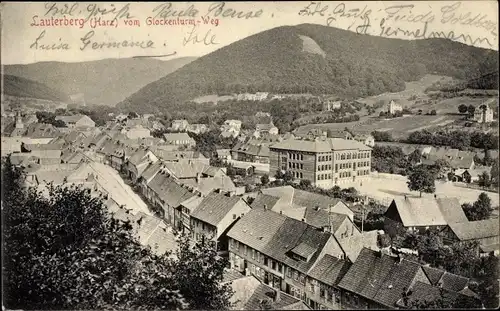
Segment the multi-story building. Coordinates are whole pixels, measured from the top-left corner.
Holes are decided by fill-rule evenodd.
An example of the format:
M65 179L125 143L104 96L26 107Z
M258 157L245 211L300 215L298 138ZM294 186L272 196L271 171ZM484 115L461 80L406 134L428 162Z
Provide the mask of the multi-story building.
M371 148L360 142L353 140L348 140L337 138L326 138L325 136L316 138L292 139L280 142L270 147L270 173L274 174L280 171L290 171L295 179L302 180L309 180L313 185L321 187L330 188L335 185L352 182L356 182L365 179L370 175L371 165Z
M391 114L395 114L397 112L402 112L403 108L401 104L397 104L394 100L391 100L389 104L388 111Z
M494 98L490 100L489 100L481 105L477 108L476 109L474 113L474 120L479 123L488 123L493 121L493 109L491 109L490 104L497 99Z
M189 124L187 120L173 120L171 125L171 129L173 130L180 131L186 131L189 126Z

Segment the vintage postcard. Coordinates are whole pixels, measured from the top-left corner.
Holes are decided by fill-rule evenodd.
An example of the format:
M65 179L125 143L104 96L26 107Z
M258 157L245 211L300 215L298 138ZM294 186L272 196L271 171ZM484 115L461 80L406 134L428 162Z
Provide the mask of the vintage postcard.
M4 309L75 310L319 310L384 309L494 309L499 307L499 188L498 1L229 1L225 2L1 2L1 160Z

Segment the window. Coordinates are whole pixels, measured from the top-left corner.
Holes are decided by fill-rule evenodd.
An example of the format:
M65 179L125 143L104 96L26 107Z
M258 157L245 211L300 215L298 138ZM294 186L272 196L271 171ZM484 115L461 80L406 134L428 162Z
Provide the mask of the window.
M301 153L300 158L300 160L303 160L303 155Z
M247 246L246 245L242 246L244 247L244 254L246 257L247 253Z
M338 172L338 164L335 164L335 172Z
M303 173L300 173L300 178L303 178Z
M298 271L294 270L294 279L297 281L299 277L299 275Z
M300 169L303 169L303 164L301 162L300 167Z
M292 278L292 269L291 268L287 268L287 276L288 278Z
M236 219L237 215L236 217L236 214L233 214L233 220Z
M357 154L353 154L353 159L356 159L357 158Z
M229 239L229 244L230 248L234 248L234 240L233 239Z
M291 162L287 163L289 164L289 168L293 167L292 166L292 163Z
M256 254L257 252L256 256L257 254L257 260L256 258L257 262L260 262L260 252L257 251Z
M264 259L264 265L267 266L268 266L268 258L264 256L263 255Z

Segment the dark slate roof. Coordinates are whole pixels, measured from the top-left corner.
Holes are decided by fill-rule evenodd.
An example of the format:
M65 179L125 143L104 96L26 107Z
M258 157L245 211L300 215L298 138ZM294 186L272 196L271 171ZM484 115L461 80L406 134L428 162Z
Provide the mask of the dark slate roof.
M258 208L263 209L265 205L270 209L276 204L279 199L278 197L273 196L265 194L258 194L254 201L252 202L251 207L254 208Z
M486 219L488 220L472 221L466 221L459 223L450 223L449 226L455 235L462 241L469 240L486 238L491 237L498 236L499 232L499 223L498 219Z
M228 233L228 236L241 242L263 253L267 245L285 221L286 217L270 210L258 209L252 209L240 219Z
M433 285L437 285L439 281L443 275L445 271L435 268L428 266L422 266L424 272L431 283Z
M441 278L438 284L439 286L443 288L451 291L458 292L464 289L468 284L469 280L468 278L453 274L446 272L445 272Z
M419 264L403 259L400 263L397 258L364 248L346 274L339 283L339 287L365 297L369 299L390 307L394 306L401 296L405 288L408 289L414 277L420 268Z
M150 164L144 171L141 175L141 177L147 180L154 176L161 168L162 163L159 161L158 161L153 164Z
M230 197L224 194L212 192L206 197L202 201L195 210L191 213L191 217L201 220L206 223L216 226L220 223L223 219L234 207L241 200L241 197L235 196Z
M154 192L168 205L173 207L177 207L184 201L190 198L195 195L191 192L178 184L171 178L166 174L162 173L158 173L151 181L149 185Z
M245 277L243 274L233 269L225 269L224 271L222 283L226 283L231 282L237 279L239 279Z
M346 274L351 264L347 261L334 257L330 255L326 254L311 270L308 275L311 277L328 285L333 286L338 284L343 276Z
M300 300L290 295L280 292L280 300L276 302L272 300L276 294L276 290L270 287L263 284L260 284L246 303L245 302L244 310L259 310L263 300L271 300L271 309L273 310L284 309L288 306L300 302Z
M317 228L321 228L325 227L330 226L333 233L337 231L337 230L343 222L348 217L347 215L333 212L329 213L328 210L323 209L319 209L312 207L307 207L305 214L305 221L309 224Z
M300 271L303 273L308 273L309 269L313 266L323 247L329 239L333 237L329 232L322 232L304 222L291 218L287 217L279 229L267 245L263 253L283 263L288 266ZM296 260L290 257L290 251L302 243L302 249L307 245L309 248L315 250L309 261Z

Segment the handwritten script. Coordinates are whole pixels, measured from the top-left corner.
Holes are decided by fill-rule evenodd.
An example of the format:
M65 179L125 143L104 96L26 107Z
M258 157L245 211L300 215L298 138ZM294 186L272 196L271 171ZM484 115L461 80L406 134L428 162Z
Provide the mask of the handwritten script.
M491 39L497 36L497 23L488 17L487 13L472 13L464 10L461 2L449 3L424 10L417 10L415 3L391 5L376 11L371 10L368 4L362 6L346 3L340 3L333 5L326 3L312 1L298 11L298 16L317 16L324 18L324 22L328 27L348 23L347 29L362 34L413 39L440 38L445 38L473 45L480 43L494 48L494 44ZM443 29L443 25L453 25L454 28L471 30L471 32L465 33L458 30L444 31L435 29ZM481 30L484 35L480 36L469 34Z

